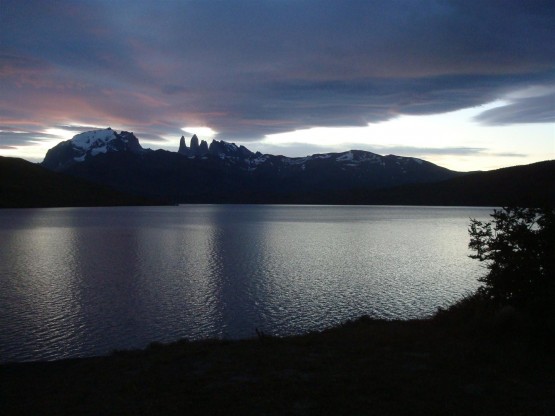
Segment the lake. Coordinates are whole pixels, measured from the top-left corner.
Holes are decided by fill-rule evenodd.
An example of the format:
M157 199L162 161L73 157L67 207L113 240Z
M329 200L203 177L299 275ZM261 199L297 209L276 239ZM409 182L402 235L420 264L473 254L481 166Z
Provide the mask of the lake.
M468 258L468 218L489 219L493 208L352 206L220 205L186 205L171 207L73 208L0 210L0 358L1 362L57 359L105 354L117 349L142 348L153 342L170 342L178 339L235 338L254 337L257 329L272 335L298 334L321 329L364 315L388 319L406 319L430 316L441 306L447 306L478 286L476 278L485 272L477 261Z

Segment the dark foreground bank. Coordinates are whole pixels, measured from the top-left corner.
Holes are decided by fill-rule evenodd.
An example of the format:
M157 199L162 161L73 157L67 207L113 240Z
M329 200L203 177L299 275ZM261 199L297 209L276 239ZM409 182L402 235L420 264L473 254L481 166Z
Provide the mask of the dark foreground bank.
M279 339L265 337L262 333L257 339L238 341L180 342L169 345L152 345L144 351L116 352L110 356L53 362L4 365L0 367L0 403L2 415L108 415L178 415L447 415L555 415L555 363L550 344L542 334L519 323L519 317L509 312L484 321L470 321L452 314L442 315L430 320L408 321L380 321L364 318L324 332Z

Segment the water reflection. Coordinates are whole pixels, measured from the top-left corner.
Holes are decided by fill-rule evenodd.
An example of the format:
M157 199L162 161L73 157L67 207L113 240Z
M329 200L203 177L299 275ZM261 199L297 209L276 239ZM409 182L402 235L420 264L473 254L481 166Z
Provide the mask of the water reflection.
M148 308L145 315L145 324L151 326L149 339L156 340L173 340L180 336L199 338L216 332L220 319L214 299L214 292L217 284L210 272L211 262L209 257L211 226L207 224L201 225L185 225L169 228L142 227L140 232L139 247L141 296L148 298ZM172 325L168 325L167 316L171 316ZM160 339L160 333L166 334Z
M490 209L366 207L238 206L198 206L179 207L99 208L0 211L0 307L0 356L2 361L58 358L108 353L113 349L145 347L151 341L171 341L179 338L238 337L254 336L256 327L270 334L282 335L319 329L365 314L385 318L413 318L431 313L439 306L444 306L475 287L480 268L466 256L468 217L487 218Z
M216 284L214 295L216 305L218 306L220 327L217 336L222 337L236 337L253 336L260 321L260 314L259 305L265 302L264 298L257 297L255 288L261 276L261 265L264 261L266 251L261 236L264 232L265 217L269 214L264 210L246 210L240 206L213 206L210 210L210 221L211 225L209 241L210 277Z
M3 289L0 301L3 311L0 318L0 327L7 335L2 335L1 342L2 349L7 348L6 355L10 354L12 349L17 350L17 346L8 342L4 343L4 336L32 345L33 352L46 358L70 355L82 352L80 348L84 343L83 320L76 269L78 262L74 248L76 243L73 229L66 227L49 227L44 223L44 219L39 211L29 210L21 218L23 226L18 232L2 233L1 237L3 250L0 263Z

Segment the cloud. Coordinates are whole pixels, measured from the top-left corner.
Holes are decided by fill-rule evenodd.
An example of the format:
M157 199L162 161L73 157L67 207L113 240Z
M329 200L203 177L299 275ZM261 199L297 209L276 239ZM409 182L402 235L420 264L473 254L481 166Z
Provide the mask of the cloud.
M476 116L476 120L489 125L503 125L521 123L551 123L555 122L555 91L548 94L540 96L520 98L513 101L506 105L488 110Z
M380 146L375 149L380 153L389 153L398 155L413 156L464 156L485 156L508 157L525 157L529 155L523 153L509 152L492 152L491 149L480 147L444 147L440 148L420 147L398 146Z
M487 148L471 147L446 147L440 148L420 147L398 146L379 146L375 149L381 153L388 153L400 155L464 155L464 156L481 154L487 151Z
M279 155L284 155L292 157L302 157L313 154L333 152L343 152L347 149L356 150L363 150L382 155L401 155L407 157L412 157L427 158L439 156L468 156L512 158L522 158L528 156L527 154L514 152L495 152L488 148L484 147L468 147L460 146L456 147L452 146L440 147L412 146L393 145L389 146L369 144L367 145L358 143L342 143L341 146L321 146L313 144L299 143L290 143L277 145L273 144L264 143L256 148L263 153L267 153Z
M472 2L465 0L431 1L392 0L387 2L327 1L278 2L274 1L236 1L229 3L198 1L141 2L121 0L35 2L20 0L3 0L0 35L3 40L0 50L0 124L38 122L44 129L59 125L110 126L136 131L154 143L170 135L180 136L180 128L186 125L205 125L219 132L219 138L241 141L260 140L264 135L319 126L358 126L391 119L403 114L438 114L488 103L531 85L549 87L555 84L555 29L553 25L554 1L502 1ZM477 119L485 124L503 124L554 121L552 96L515 99L508 106L483 112Z
M81 132L100 129L103 129L110 126L104 126L86 125L64 124L60 125L57 125L52 128L59 129L74 132L77 134Z
M0 76L1 78L19 75L23 73L36 73L43 69L46 63L39 60L24 56L12 55L4 53L0 55Z
M33 131L0 131L0 147L6 149L33 143L36 143L38 140L50 138L57 138L57 136L41 132Z

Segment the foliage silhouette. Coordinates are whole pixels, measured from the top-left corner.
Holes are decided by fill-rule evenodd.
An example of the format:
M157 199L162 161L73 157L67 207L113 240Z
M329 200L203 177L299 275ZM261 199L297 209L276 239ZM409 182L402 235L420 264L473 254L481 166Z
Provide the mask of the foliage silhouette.
M541 315L546 318L554 316L553 298L555 293L555 208L534 208L506 207L500 210L494 210L492 222L483 222L472 218L469 229L470 237L469 248L476 252L469 256L485 263L488 273L479 279L483 284L477 292L493 304L499 306L510 305L535 315Z

